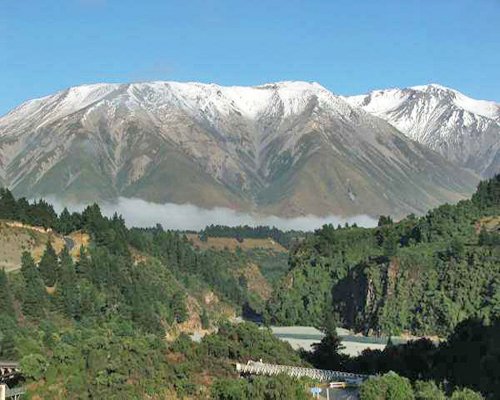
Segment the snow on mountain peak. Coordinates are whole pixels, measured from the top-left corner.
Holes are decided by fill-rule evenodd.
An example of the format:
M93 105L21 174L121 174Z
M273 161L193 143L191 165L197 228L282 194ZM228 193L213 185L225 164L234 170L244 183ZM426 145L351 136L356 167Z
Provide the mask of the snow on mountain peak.
M378 115L389 112L396 109L405 103L418 101L422 104L426 103L432 107L451 105L477 115L496 120L500 120L500 105L492 101L478 100L469 97L456 90L437 84L434 83L425 85L419 85L401 89L397 88L382 90L375 90L365 95L361 95L345 97L350 104L364 108L367 111Z
M416 140L439 152L452 161L470 168L487 176L500 172L500 157L496 157L497 149L500 153L500 105L494 102L473 99L453 89L436 84L429 84L400 89L375 90L365 95L353 96L345 98L351 105L359 107L370 113L386 120L412 139Z
M441 91L451 91L455 92L455 90L436 83L430 83L432 84L420 85L416 85L409 88L411 89L421 91L430 91L434 90Z
M159 202L191 202L204 207L224 206L249 210L257 207L268 212L302 215L313 212L346 214L361 211L376 215L393 212L398 215L424 211L427 206L458 198L476 184L477 176L451 165L436 154L409 140L386 122L352 106L317 83L286 81L250 87L183 82L154 81L125 84L98 84L73 87L49 96L27 102L0 119L0 180L20 194L32 196L52 194L54 190L68 198L92 200L127 195Z
M26 114L41 113L39 120L41 125L89 107L105 99L116 105L124 104L131 110L142 108L149 110L159 107L175 107L205 118L220 114L227 115L235 111L250 119L254 119L267 110L277 110L285 116L300 112L314 96L321 103L327 105L339 112L349 106L342 100L316 82L286 81L253 86L222 86L210 83L163 81L151 81L126 84L94 84L77 86L58 92L54 95L28 101L12 111L3 118L3 124L24 118Z

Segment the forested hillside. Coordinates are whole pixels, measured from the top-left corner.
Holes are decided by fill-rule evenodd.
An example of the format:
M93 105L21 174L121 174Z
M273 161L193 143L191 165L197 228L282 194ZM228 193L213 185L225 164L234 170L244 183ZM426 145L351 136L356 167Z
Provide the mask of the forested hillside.
M500 175L480 184L471 199L454 205L443 205L418 218L412 215L395 224L389 217L380 217L378 228L341 227L323 226L293 251L290 261L291 269L267 304L267 318L269 322L281 324L319 325L326 314L335 314L342 325L361 332L395 334L403 332L446 335L462 320L475 316L487 320L500 313Z
M43 201L29 203L23 199L15 200L9 191L3 189L0 193L0 218L48 228L47 235L62 235L78 230L89 233L91 241L73 257L66 247L57 252L49 240L41 258L37 263L28 251L24 252L20 269L8 274L0 269L0 359L19 360L31 396L54 399L104 398L209 398L212 385L216 396L231 390L232 380L236 375L233 364L257 357L273 362L300 364L301 360L289 345L253 325L241 324L235 326L220 321L224 316L216 306L224 305L239 309L246 307L262 308L265 300L250 290L250 283L243 278L246 265L253 256L239 252L195 250L183 235L163 230L161 226L149 229L127 229L121 216L104 217L97 205L88 206L82 213L69 213L66 209L58 216L49 204ZM279 380L261 379L248 383L244 389L254 398L263 398L263 393L273 393L277 396L305 396L303 383L284 378ZM193 311L199 313L198 317L205 330L218 323L218 333L208 334L199 345L182 333L173 341L181 326ZM212 302L204 302L203 293L211 294ZM194 310L189 307L194 300L198 306Z
M287 271L287 255L282 247L280 252L266 249L254 248L244 251L237 247L234 252L227 249L196 249L183 233L172 231L165 231L160 225L146 229L133 228L127 229L122 218L116 214L111 218L104 217L97 205L88 206L82 213L70 213L66 208L58 216L50 204L42 200L30 203L23 198L16 200L8 190L0 189L0 220L6 221L2 232L9 234L9 240L19 240L19 234L7 226L11 221L27 228L34 227L46 228L43 234L47 241L58 239L57 253L65 243L62 238L67 237L72 244L76 244L74 232L88 232L91 237L91 245L84 249L82 255L91 260L104 258L91 256L93 252L100 251L104 248L115 257L122 257L112 261L122 267L127 263L137 265L139 260L145 276L151 268L159 264L163 265L162 273L168 273L175 282L173 286L179 287L181 291L191 293L201 299L202 294L214 295L215 300L227 303L238 316L245 308L261 314L273 283ZM35 249L28 245L20 244L23 249L30 250L34 255L47 244L42 243ZM261 290L254 290L260 280L267 289L265 296ZM120 276L111 271L117 282L110 278L110 283L120 285ZM78 247L71 249L72 256L79 253ZM161 280L165 278L156 272L150 272ZM129 275L129 270L123 270L124 275ZM275 234L281 232L275 229ZM101 270L99 265L95 270Z

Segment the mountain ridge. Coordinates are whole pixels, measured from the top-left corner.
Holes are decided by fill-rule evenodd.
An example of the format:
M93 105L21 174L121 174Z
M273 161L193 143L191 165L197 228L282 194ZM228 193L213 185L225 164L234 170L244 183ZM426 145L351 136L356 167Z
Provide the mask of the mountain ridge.
M500 105L492 101L478 100L470 98L456 90L437 84L429 84L410 87L401 89L397 88L379 90L375 90L363 95L344 97L351 105L361 107L366 111L387 121L409 137L440 153L446 158L460 166L471 169L485 177L491 177L500 171Z
M158 202L192 203L204 207L224 206L244 210L255 210L287 216L310 214L322 215L335 213L340 215L394 213L399 216L412 212L423 213L429 207L447 201L457 201L472 191L478 179L473 173L458 169L424 147L408 139L391 125L355 106L316 83L289 81L250 87L155 81L144 83L82 85L24 103L0 119L0 180L17 194L31 197L55 194L70 200L86 201L116 198L120 195Z

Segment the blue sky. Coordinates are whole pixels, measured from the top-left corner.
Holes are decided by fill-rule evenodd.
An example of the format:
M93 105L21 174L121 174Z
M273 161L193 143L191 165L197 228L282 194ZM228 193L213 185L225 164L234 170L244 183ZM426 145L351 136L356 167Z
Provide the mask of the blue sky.
M73 85L95 82L121 82L151 80L171 80L212 82L230 85L250 85L283 80L299 80L316 81L338 94L359 94L376 88L399 87L435 82L455 88L473 97L500 101L500 0L253 0L183 0L0 0L0 115L27 99L48 94Z

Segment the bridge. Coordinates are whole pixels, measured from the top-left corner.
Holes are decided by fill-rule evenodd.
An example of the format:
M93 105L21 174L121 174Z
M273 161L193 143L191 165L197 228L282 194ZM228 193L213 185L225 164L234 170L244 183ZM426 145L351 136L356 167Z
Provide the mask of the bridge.
M17 362L5 361L0 361L0 383L10 380L20 375L20 370L19 365Z
M5 361L0 361L0 400L11 399L16 400L20 399L21 395L25 393L25 389L21 387L11 388L6 384L9 382L14 382L18 381L21 376L21 373L19 365L17 362Z
M14 388L10 389L7 385L3 384L0 384L0 400L12 399L13 400L18 400L20 399L22 395L26 393L25 389L22 387Z
M244 364L236 363L236 370L241 374L249 374L273 376L275 375L284 374L294 378L307 377L325 382L342 381L348 382L355 385L359 385L363 381L369 378L369 375L358 374L338 371L326 370L310 368L273 364L269 364L261 362L256 362L251 360Z

